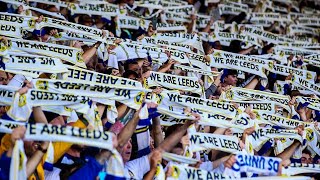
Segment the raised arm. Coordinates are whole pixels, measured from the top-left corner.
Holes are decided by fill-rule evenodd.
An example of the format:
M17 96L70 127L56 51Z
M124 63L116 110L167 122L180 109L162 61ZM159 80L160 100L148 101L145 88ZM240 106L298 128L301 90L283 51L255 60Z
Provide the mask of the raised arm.
M164 137L163 136L160 122L160 118L158 117L156 117L152 119L152 135L153 133L154 143L155 147L157 147L161 144L160 143L164 141Z
M181 138L183 137L187 130L189 126L193 124L198 120L200 119L200 117L197 113L196 116L195 114L196 120L189 120L187 121L174 132L169 136L165 138L165 139L156 149L162 150L163 151L170 152L176 144L180 142Z

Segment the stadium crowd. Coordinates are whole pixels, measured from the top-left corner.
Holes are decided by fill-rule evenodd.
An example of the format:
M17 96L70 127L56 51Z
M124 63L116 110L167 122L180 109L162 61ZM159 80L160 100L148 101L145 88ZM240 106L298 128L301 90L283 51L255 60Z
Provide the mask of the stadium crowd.
M140 0L0 0L0 151L0 179L30 179L34 180L55 179L200 179L283 179L320 179L320 133L319 129L320 109L320 1L312 0Z

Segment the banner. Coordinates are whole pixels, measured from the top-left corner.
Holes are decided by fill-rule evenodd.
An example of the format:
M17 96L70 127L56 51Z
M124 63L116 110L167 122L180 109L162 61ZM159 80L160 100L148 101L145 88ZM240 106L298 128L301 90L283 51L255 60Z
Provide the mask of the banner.
M83 81L92 83L97 84L102 84L107 85L110 87L131 87L142 88L142 84L140 82L126 78L109 75L101 73L97 73L97 72L84 69L72 66L67 66L68 72L63 74L63 79L66 80L79 81Z
M292 79L291 80L295 85L300 86L309 90L313 92L317 95L320 95L320 86L305 79L298 76L292 76Z
M291 138L299 140L302 144L303 139L302 138L298 133L297 130L274 129L272 128L261 128L253 132L249 137L248 135L248 139L251 143L254 150L259 151L264 144L270 139L278 138Z
M199 161L196 159L188 158L188 157L175 154L166 152L163 152L162 155L163 159L164 159L169 162L169 161L173 161L186 164L195 164Z
M78 144L82 144L88 146L96 147L111 150L113 150L112 137L112 133L105 131L92 130L86 129L82 129L77 127L46 124L41 123L31 124L26 123L25 125L27 129L24 140L43 141L62 142L66 142ZM12 123L5 120L1 120L0 127L0 131L7 125Z
M35 22L36 18L34 17L25 16L16 14L4 13L1 12L0 15L0 24L4 25L2 26L8 25L20 28L23 28L24 30L33 31L35 27ZM18 29L14 30L17 31L17 30Z
M226 91L223 97L230 100L261 100L269 102L273 102L285 108L290 112L291 112L291 108L289 106L290 97L273 93L266 92L262 91L255 90L251 90L243 88L234 87L227 91Z
M157 26L156 27L158 32L165 31L182 31L186 32L186 30L187 30L185 26L179 23L172 24L166 23L157 23Z
M233 165L231 169L235 172L239 172L238 176L240 179L240 172L251 172L259 174L275 176L278 174L282 160L280 158L272 157L267 157L250 155L241 153L236 155L236 161Z
M167 177L168 180L181 179L189 180L200 179L205 179L209 180L209 179L213 180L214 179L218 180L223 179L232 179L236 177L234 177L221 174L211 171L207 171L195 168L182 165L180 165L174 164L176 165L171 165L167 168L172 168L173 170L171 176Z
M301 96L297 96L296 99L297 103L299 103L298 107L299 106L305 107L305 106L311 109L318 111L320 111L320 99L308 97Z
M109 16L116 16L120 14L118 5L116 6L108 4L104 4L103 6L99 5L89 4L81 4L69 3L69 10L70 10L72 15L75 14L86 14L90 15Z
M22 55L14 55L6 56L2 57L5 65L5 69L22 71L27 69L31 71L40 71L46 73L61 73L66 72L68 71L66 67L61 61L61 60L57 58L53 58L44 56L40 56L28 54L28 55L24 54Z
M291 119L276 115L275 115L271 113L263 112L261 118L262 119L269 122L271 124L288 129L293 129L299 126L299 125L303 125L305 127L311 126L312 123L305 122L298 120Z
M255 45L259 47L263 47L261 42L259 41L257 37L252 36L244 34L233 33L225 32L215 32L210 36L209 37L208 41L211 42L220 41L221 44L225 46L229 46L231 41L235 40L239 40L240 41L245 42L247 47L250 45Z
M267 64L265 65L247 61L234 59L227 59L220 57L219 58L217 54L212 54L208 56L211 58L210 65L212 67L220 68L235 69L239 70L253 74L257 75L264 78L267 78L266 74L265 74L267 69L269 69Z
M188 72L200 74L210 76L214 76L214 77L219 75L220 72L211 71L207 71L193 67L183 65L179 64L175 64L174 67L174 69L180 70Z
M189 133L190 147L194 152L203 150L212 149L213 149L230 153L236 153L241 152L241 149L239 144L239 140L237 137L231 136L214 134L204 133Z
M233 117L237 114L237 109L230 103L212 100L193 97L189 96L181 95L176 93L162 92L160 95L159 99L160 103L157 104L165 104L166 106L175 105L179 105L192 108L192 109L195 108L203 111L210 112L214 111L215 112L220 112L220 113L229 115Z
M308 71L303 69L293 68L295 67L286 66L278 64L273 64L273 69L272 67L271 72L285 76L289 76L290 74L294 74L298 76L302 77L308 80L314 81L314 80L316 76L316 72Z
M155 39L162 40L166 40L172 42L173 42L190 45L194 47L200 51L203 52L202 42L200 38L197 34L193 34L179 33L173 33L169 32L171 33L157 33L154 37Z
M107 85L101 84L96 84L79 82L72 82L61 80L37 79L32 80L35 89L43 90L51 92L60 93L68 93L80 95L97 98L96 100L103 104L112 105L113 101L110 102L110 100L113 100L121 102L134 109L139 109L142 103L142 100L144 95L143 91L149 91L147 90L130 89L128 88L124 89L118 88L111 88Z
M9 52L11 51L16 52L23 51L25 52L32 53L49 56L49 57L60 58L71 63L81 67L86 67L86 66L82 57L82 53L81 49L60 45L48 43L33 41L24 40L16 39L9 39L8 41L9 45L10 46L6 47Z
M283 175L292 176L299 174L310 173L320 173L320 168L319 164L314 164L296 163L292 163L287 167L283 167L282 169L282 173Z
M194 77L189 77L172 75L164 73L155 72L151 71L150 76L146 81L147 85L147 87L162 86L166 88L177 90L180 90L193 92L198 94L202 94L202 88L199 82L198 83L198 78Z
M10 37L22 39L28 32L26 30L21 27L15 25L5 24L1 24L0 27L0 35Z

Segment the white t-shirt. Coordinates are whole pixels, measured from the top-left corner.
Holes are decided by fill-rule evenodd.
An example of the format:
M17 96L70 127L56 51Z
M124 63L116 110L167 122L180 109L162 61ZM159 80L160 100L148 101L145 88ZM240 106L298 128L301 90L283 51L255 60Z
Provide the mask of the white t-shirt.
M143 177L150 169L150 164L149 160L148 155L141 157L137 159L130 161L126 163L125 164L124 171L126 179L127 178L140 179L138 180L143 179Z
M45 179L48 180L60 180L60 175L61 169L55 167L54 166L52 171L49 171L45 170Z

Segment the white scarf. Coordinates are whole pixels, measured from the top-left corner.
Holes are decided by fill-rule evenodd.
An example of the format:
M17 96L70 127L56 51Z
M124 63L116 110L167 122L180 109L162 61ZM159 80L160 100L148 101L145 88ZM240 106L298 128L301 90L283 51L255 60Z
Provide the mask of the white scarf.
M261 100L269 102L274 102L274 103L283 107L290 112L291 112L291 109L288 104L289 104L290 98L289 96L280 95L273 93L266 92L262 91L245 89L246 88L241 88L233 87L224 94L220 95L223 97L230 100Z
M173 174L172 172L171 176L167 177L168 180L183 179L224 179L228 178L229 179L233 179L234 177L221 174L214 172L203 170L195 168L182 165L180 165L174 164L176 165L171 165L168 167L173 169Z
M300 76L308 80L314 81L314 80L316 76L316 72L309 71L301 69L295 68L288 66L281 65L277 64L273 64L273 69L270 71L284 76L287 76L291 74L296 74L294 75Z
M5 36L16 38L22 39L22 37L24 37L26 35L27 31L23 29L23 28L13 24L1 24L0 27L0 35Z
M3 60L4 64L5 62L6 69L12 70L16 70L20 71L28 69L28 70L33 71L39 71L47 73L61 73L66 72L68 71L66 67L61 61L61 60L57 58L53 58L49 57L26 54L22 54L24 55L15 55L5 56Z
M194 152L203 150L212 149L218 150L231 153L236 153L241 152L241 149L239 144L239 140L237 137L231 136L222 135L205 133L189 133L188 136L189 136L190 144L190 149Z
M198 81L198 78L194 77L189 77L172 75L163 73L156 72L152 72L151 71L150 76L146 81L148 87L158 86L162 86L166 88L193 92L199 94L203 93L202 92L202 88Z
M302 126L307 127L311 125L311 123L301 121L287 118L276 115L275 115L271 113L263 112L265 113L262 113L261 119L263 119L271 124L290 129L293 129L300 125L304 125Z
M53 0L55 1L47 0L29 0L29 2L33 2L42 3L50 5L54 5L60 7L68 7L68 2L66 2L59 0Z
M182 25L179 23L174 24L162 23L157 23L157 31L182 31L186 32L186 27Z
M14 39L9 39L9 46L7 47L9 52L14 51L18 52L22 51L30 53L34 53L49 56L49 57L60 58L78 66L82 67L86 67L82 57L82 53L81 49L66 46L48 43L39 42L35 41L22 40Z
M245 27L243 32L241 33L244 33L253 37L257 37L262 40L272 43L278 44L280 42L293 42L293 40L291 39L282 37L277 34L274 34L270 32L261 30L257 28L253 27Z
M120 13L119 11L119 7L117 6L112 5L108 4L104 4L104 6L97 5L91 4L85 4L81 5L79 4L69 3L69 10L70 10L72 15L75 14L86 14L93 15L106 16L110 17L112 16L116 16Z
M309 90L313 92L317 95L320 95L320 86L313 83L312 83L306 79L300 77L295 75L296 76L292 76L292 81L295 85L300 86Z
M141 89L125 88L111 88L107 85L103 84L99 84L79 82L80 81L70 83L69 81L59 80L40 79L36 79L32 81L36 89L43 89L50 92L63 93L80 94L84 96L91 97L100 98L100 102L107 105L113 105L113 101L110 102L110 100L115 100L123 103L130 107L135 109L139 109L142 101L143 91L147 91L149 90Z
M267 175L275 176L278 172L280 167L279 167L282 160L279 158L273 157L269 157L257 156L240 153L236 155L236 162L232 167L232 171L236 174L238 174L236 176L240 178L240 172L250 172Z
M171 153L165 152L163 152L162 155L163 159L167 160L168 161L173 161L185 164L195 164L199 161L198 160L183 156Z
M37 106L56 106L58 105L67 106L79 112L85 114L89 112L91 101L88 97L76 95L72 95L64 93L57 93L32 89L25 94L21 95L17 92L14 96L12 103L8 111L7 110L7 115L12 118L19 121L26 121L29 117L32 111L32 107Z
M246 47L242 47L245 48L254 45L259 46L257 47L262 47L262 44L259 42L257 37L244 34L233 33L225 32L216 32L212 34L213 35L209 37L208 41L211 42L219 41L222 45L227 46L229 46L231 41L236 40L242 41L246 43Z
M236 69L246 72L258 75L259 76L265 78L267 77L265 73L268 68L268 65L259 64L254 62L248 62L243 60L231 59L227 59L219 57L217 54L212 54L208 56L211 58L210 66L213 67L221 68Z
M91 82L95 84L103 84L107 85L111 87L131 87L142 88L142 84L140 82L126 78L109 75L88 70L72 66L67 66L68 70L68 73L63 74L63 79L66 80L78 81L87 82Z
M4 13L0 13L0 20L1 24L3 24L12 25L16 27L20 27L24 29L29 31L33 31L34 30L35 20L37 18L33 17L30 17L16 14Z
M166 40L171 42L175 42L185 44L191 45L200 51L203 52L202 42L200 38L197 34L193 34L177 33L157 33L154 37L155 39L162 40Z
M296 99L297 103L301 103L301 105L306 106L311 109L315 110L320 111L320 99L316 98L306 97L302 96L298 96Z
M163 103L167 105L179 105L194 108L208 112L213 112L211 111L219 112L223 114L227 114L233 117L236 113L236 108L230 103L206 99L198 98L189 96L181 95L176 93L162 92L161 95L161 103Z
M292 163L287 167L283 167L282 170L282 174L284 175L291 176L304 173L320 173L320 169L319 164L312 164L296 163Z
M242 12L247 12L248 9L244 9L240 7L236 7L231 5L221 4L218 5L218 6L220 14L221 15L225 14L230 15L228 14L233 15L238 15Z
M251 143L254 150L259 151L263 145L264 144L270 139L279 138L291 138L299 140L301 142L303 141L301 136L298 134L296 130L278 130L270 128L262 128L264 129L259 129L255 131L252 135L248 136L248 138Z
M14 148L12 153L12 157L10 165L10 179L13 180L27 179L27 175L26 171L27 169L26 165L27 161L27 157L24 150L24 144L22 140L17 140L15 143Z

